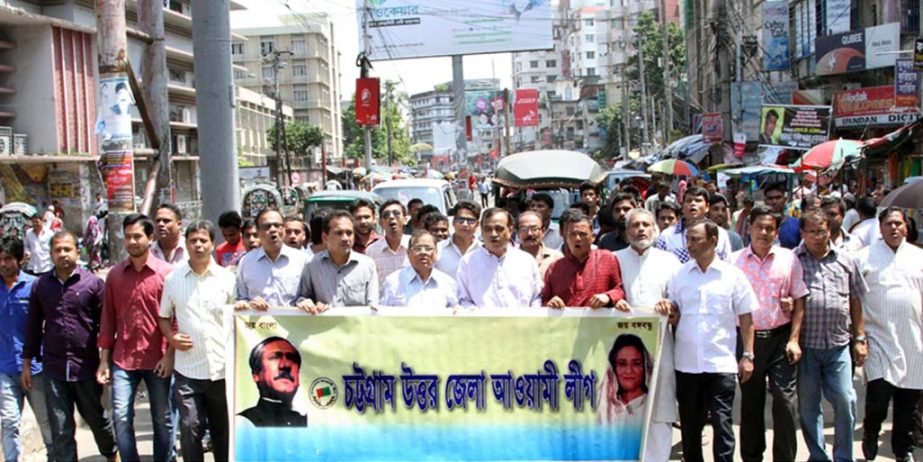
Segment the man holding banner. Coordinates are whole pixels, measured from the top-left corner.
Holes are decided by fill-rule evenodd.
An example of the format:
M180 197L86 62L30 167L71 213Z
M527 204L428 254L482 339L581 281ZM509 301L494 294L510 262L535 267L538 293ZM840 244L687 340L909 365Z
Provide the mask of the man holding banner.
M676 330L675 362L677 393L682 430L683 455L686 462L703 462L701 436L705 421L706 411L710 411L715 440L713 450L714 460L718 462L733 462L735 443L732 422L732 408L736 390L735 373L743 384L749 379L753 371L753 327L751 314L758 306L754 291L742 270L717 258L716 251L719 239L719 227L713 222L706 220L689 223L686 232L687 250L691 259L678 270L667 285L669 298L657 302L656 309L661 314L678 312L680 316ZM738 322L743 345L743 353L740 361L736 361L737 328Z

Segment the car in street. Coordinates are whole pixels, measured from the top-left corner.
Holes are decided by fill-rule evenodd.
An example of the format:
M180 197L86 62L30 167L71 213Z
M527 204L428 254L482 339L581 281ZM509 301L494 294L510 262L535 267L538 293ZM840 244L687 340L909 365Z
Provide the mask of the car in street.
M351 204L358 199L366 199L374 204L376 211L384 201L381 196L373 192L354 190L321 190L313 193L303 201L303 213L305 221L309 222L314 211L319 208L326 207L336 210L348 210Z
M384 182L373 188L372 192L380 196L384 201L396 199L406 206L411 199L418 198L422 200L424 204L430 204L436 206L442 214L448 216L457 201L455 193L451 184L445 180L427 179L401 179Z

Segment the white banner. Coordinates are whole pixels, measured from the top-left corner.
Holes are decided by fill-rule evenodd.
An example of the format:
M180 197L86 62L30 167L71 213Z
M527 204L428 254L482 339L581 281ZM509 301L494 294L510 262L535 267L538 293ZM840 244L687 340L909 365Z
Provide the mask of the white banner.
M429 0L425 2L406 0L356 0L359 40L360 45L364 42L363 23L367 22L367 31L371 44L370 60L376 61L427 57L553 49L552 20L552 6L549 0Z
M917 120L921 117L919 112L909 112L905 113L880 114L874 115L864 115L844 117L838 117L833 120L837 127L861 127L870 125L877 126L890 125L888 126L905 125Z

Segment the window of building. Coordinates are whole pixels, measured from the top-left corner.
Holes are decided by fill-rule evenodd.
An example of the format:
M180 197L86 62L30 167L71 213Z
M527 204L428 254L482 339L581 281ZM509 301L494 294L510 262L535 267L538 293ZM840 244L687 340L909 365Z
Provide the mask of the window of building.
M231 47L232 56L233 55L240 55L244 54L244 44L242 43L233 43Z
M306 85L295 85L293 88L293 100L296 102L304 102L308 101L308 91Z
M546 75L546 82L549 83L553 83L556 79L556 75Z
M584 25L590 27L594 26L594 19L590 18L586 18L588 19L584 19Z
M176 0L168 0L165 4L169 10L182 14L183 14L183 5L180 1Z
M292 69L293 76L298 76L298 77L307 75L307 66L305 62L301 61L293 62Z
M263 66L262 69L261 76L262 74L262 79L273 79L274 77L273 67L271 66Z
M585 34L585 41L589 43L591 43L595 41L595 35L591 34L587 34L586 36Z
M574 115L575 112L575 108L572 106L567 106L565 110L567 115L569 116Z
M589 76L596 76L596 69L594 68L587 68L586 71L586 75Z
M234 72L234 76L235 80L242 80L247 79L248 75L249 74L245 71L237 69L235 69Z
M593 51L588 51L585 53L586 59L595 59L595 52Z
M306 41L302 38L297 38L292 40L292 53L304 53L306 50Z
M556 65L556 60L546 60L545 65L546 63L546 68L555 68L557 64Z
M530 68L538 68L539 66L539 61L537 60L533 60L531 61L530 62Z
M269 38L261 39L261 54L265 55L273 53L275 49L274 46L274 40Z
M171 68L168 68L169 78L170 82L179 83L185 85L186 83L186 76L184 71L179 70Z
M534 75L530 78L531 83L540 83L540 76Z
M516 72L521 72L522 70L522 63L518 62L516 64Z

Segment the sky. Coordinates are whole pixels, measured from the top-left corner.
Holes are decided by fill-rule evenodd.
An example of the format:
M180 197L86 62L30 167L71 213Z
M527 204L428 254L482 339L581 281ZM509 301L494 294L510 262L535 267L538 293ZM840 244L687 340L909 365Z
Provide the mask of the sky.
M231 28L260 27L280 25L279 16L291 15L292 11L299 13L309 13L326 12L334 23L335 40L341 53L341 66L343 98L350 99L360 70L354 65L358 51L358 37L355 0L236 0L248 9L243 11L232 11L231 16ZM432 90L434 85L452 81L451 57L421 59L373 62L371 76L396 81L409 95ZM484 55L471 55L464 58L465 79L492 78L500 79L501 88L512 88L512 63L510 53Z

